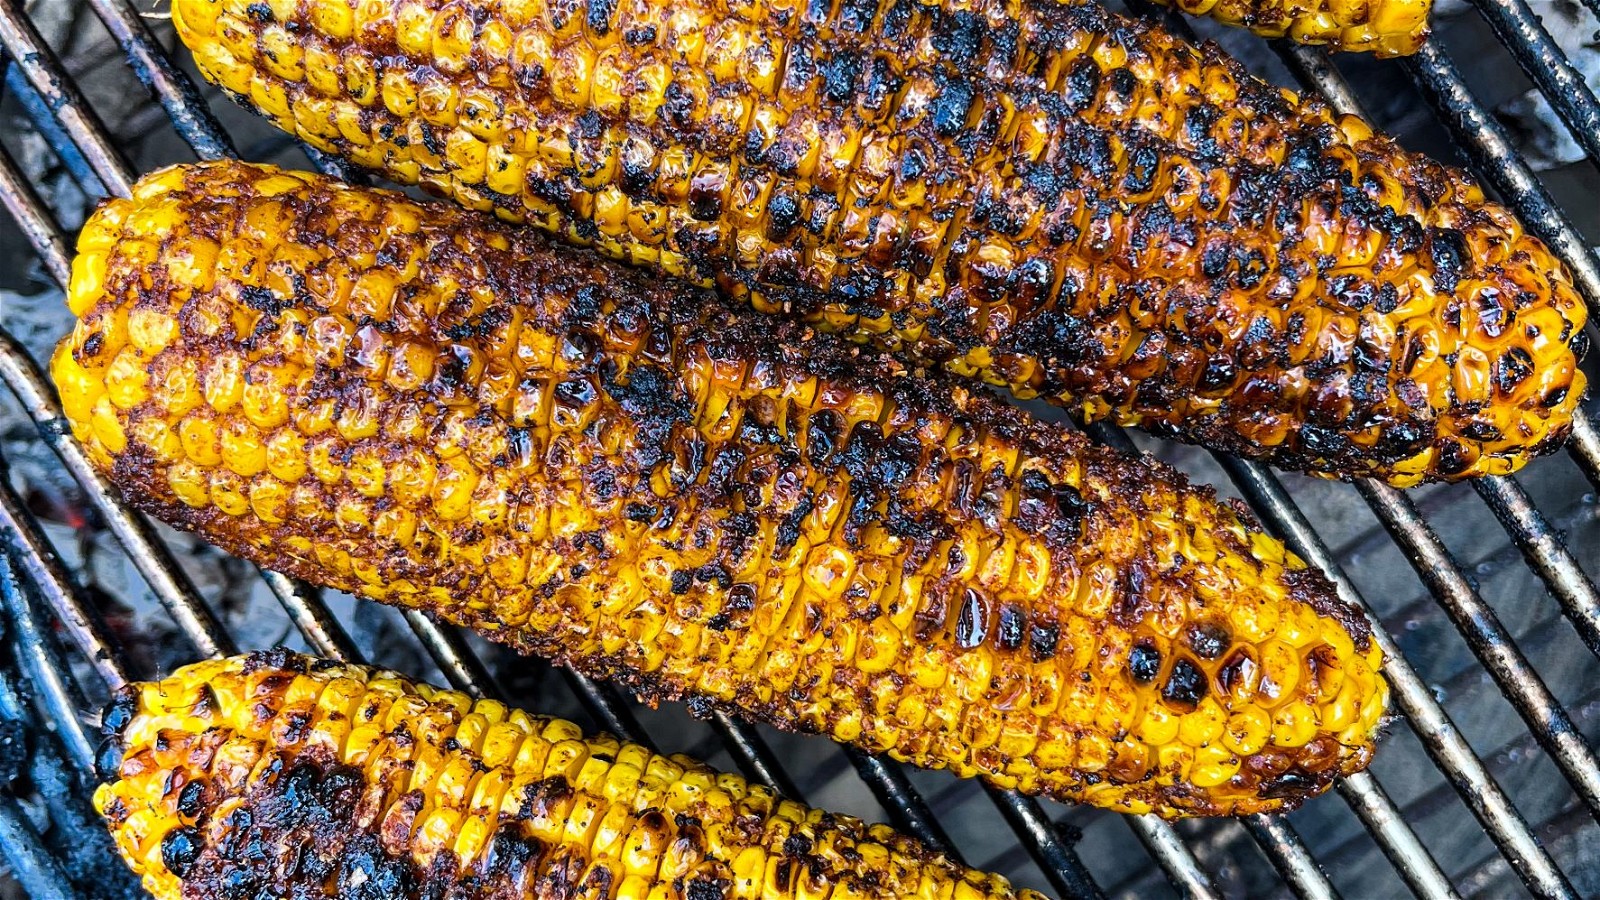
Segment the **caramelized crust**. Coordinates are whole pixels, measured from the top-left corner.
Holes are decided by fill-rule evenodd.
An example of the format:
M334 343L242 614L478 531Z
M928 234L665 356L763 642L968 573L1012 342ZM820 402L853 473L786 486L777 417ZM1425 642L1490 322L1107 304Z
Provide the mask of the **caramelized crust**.
M1462 174L1405 151L1361 122L1256 79L1212 46L1196 48L1086 2L705 0L312 2L176 0L173 19L206 76L302 139L396 178L630 260L746 296L764 311L789 311L853 338L1075 410L1282 466L1328 475L1373 475L1396 485L1510 472L1564 440L1586 380L1577 367L1586 313L1560 261Z
M1013 889L1003 878L958 866L888 827L811 809L682 756L667 757L605 735L585 737L576 725L409 681L393 673L274 651L190 665L159 682L126 686L107 711L109 778L94 796L122 854L158 900L254 897L486 900L583 897L605 900L724 900L730 898L1045 900L1033 891Z
M552 250L539 235L452 208L242 163L171 168L142 180L133 199L106 203L83 230L69 297L81 323L55 354L52 370L75 434L134 503L253 562L378 600L427 610L517 647L629 685L646 697L686 698L697 712L720 709L1061 799L1165 816L1248 813L1290 806L1367 763L1388 692L1364 620L1276 540L1159 462L1112 453L950 381L909 376L885 357L727 306L692 287L660 283L589 254Z

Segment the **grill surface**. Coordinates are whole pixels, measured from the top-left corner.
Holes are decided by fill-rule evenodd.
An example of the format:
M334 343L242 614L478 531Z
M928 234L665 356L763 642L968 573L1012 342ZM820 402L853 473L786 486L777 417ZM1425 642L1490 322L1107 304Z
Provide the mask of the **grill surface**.
M586 717L598 727L711 759L816 805L879 816L960 858L1062 896L1272 896L1504 896L1519 890L1554 897L1600 894L1600 827L1600 769L1589 743L1600 731L1600 685L1590 684L1600 646L1600 598L1590 577L1600 553L1600 435L1581 419L1566 462L1546 459L1520 476L1404 494L1370 481L1350 486L1279 477L1258 465L1140 439L1140 444L1243 499L1298 552L1333 576L1347 597L1374 612L1400 717L1373 768L1292 816L1172 825L1041 803L843 750L820 738L799 738L720 719L701 726L676 707L644 712L610 688L488 647L422 617L330 596L272 573L255 574L129 512L66 435L58 406L35 360L60 332L22 337L0 309L0 375L14 396L11 419L37 428L3 437L6 454L38 457L24 477L0 482L0 581L19 666L43 715L57 723L62 754L87 772L95 750L83 722L103 688L189 658L285 640L331 656L378 661L479 694L499 694L538 711ZM17 0L0 0L5 91L33 132L0 142L0 197L50 280L64 284L70 259L66 230L81 212L60 191L46 204L12 155L28 140L48 144L49 161L89 196L126 193L135 171L99 116L115 117L119 134L154 132L139 148L153 163L234 155L234 141L128 0L43 0L54 20L69 5L78 15L70 34L106 32L121 48L159 107L116 96L91 106ZM1476 8L1405 62L1339 61L1367 89L1358 94L1324 53L1303 47L1263 44L1244 35L1221 34L1230 47L1351 113L1372 99L1380 122L1422 97L1481 178L1566 260L1592 309L1600 298L1600 264L1477 93L1478 69L1457 70L1445 47L1510 56L1539 88L1588 159L1579 163L1591 185L1600 156L1600 104L1524 0L1476 0ZM0 791L0 837L17 883L33 897L63 890L70 872L44 846L71 816L51 808L48 828ZM122 607L93 586L118 579L129 602L147 589L165 611L141 617L141 629L110 629L101 618ZM219 100L251 158L295 159L298 152ZM114 536L118 554L51 521L77 517ZM53 623L80 649L65 665L52 648ZM1128 446L1127 434L1095 426L1095 439ZM65 463L65 473L40 465L42 445ZM333 161L312 156L311 165L348 177ZM24 498L19 483L54 486Z

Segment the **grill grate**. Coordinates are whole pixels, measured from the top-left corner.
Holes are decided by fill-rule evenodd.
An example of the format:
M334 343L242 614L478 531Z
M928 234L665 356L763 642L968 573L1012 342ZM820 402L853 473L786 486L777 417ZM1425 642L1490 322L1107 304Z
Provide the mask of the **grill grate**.
M1356 489L1394 540L1591 816L1600 818L1600 765L1574 724L1408 495L1366 481ZM188 640L204 655L233 652L234 641L145 518L127 509L70 438L52 391L22 345L0 329L0 375ZM1572 897L1578 893L1374 613L1375 636L1386 653L1396 706L1415 737L1525 886L1539 896ZM1600 264L1436 42L1403 66L1487 182L1565 259L1591 308L1600 309ZM125 195L134 171L16 0L0 0L0 45L9 64L6 85L30 108L40 133L85 186ZM16 575L34 589L101 679L115 685L129 676L94 610L9 482L0 479L0 513L10 564L0 557L0 582ZM1588 649L1600 654L1600 594L1517 479L1494 477L1474 486ZM1478 10L1595 161L1600 161L1600 105L1524 0L1475 0ZM127 0L87 0L191 149L200 159L234 155L230 138ZM1405 885L1421 897L1453 897L1458 892L1378 779L1365 772L1340 783L1338 791ZM1345 598L1372 610L1278 478L1262 466L1220 456L1215 459L1260 518L1297 553L1332 576ZM59 724L69 756L82 765L93 761L93 746L77 715L84 707L27 602L8 585L4 594L38 701ZM1058 895L1103 895L1066 833L1038 802L991 789L994 804ZM895 763L846 750L857 772L898 827L959 858L934 809ZM1140 816L1125 821L1175 888L1194 897L1222 896L1217 875L1200 864L1206 834ZM13 159L0 148L0 196L52 278L63 285L69 272L69 245L54 213L39 199ZM1243 824L1293 895L1316 898L1338 893L1287 818L1259 816ZM353 661L360 651L314 589L274 573L262 573L267 585L313 650ZM415 613L405 614L418 639L453 685L480 696L500 693L490 673L459 634ZM744 774L794 797L800 794L777 755L754 728L720 717L714 725ZM1360 111L1355 94L1324 52L1282 44L1275 48L1296 78L1342 112ZM616 690L567 673L573 693L598 723L630 739L647 743L648 737ZM25 885L48 884L59 874L9 807L0 807L0 838ZM1569 451L1587 478L1600 488L1600 440L1590 420L1580 420ZM1132 446L1116 428L1090 427L1096 440ZM318 168L349 177L336 162L309 153ZM1187 23L1168 17L1167 27L1187 33Z

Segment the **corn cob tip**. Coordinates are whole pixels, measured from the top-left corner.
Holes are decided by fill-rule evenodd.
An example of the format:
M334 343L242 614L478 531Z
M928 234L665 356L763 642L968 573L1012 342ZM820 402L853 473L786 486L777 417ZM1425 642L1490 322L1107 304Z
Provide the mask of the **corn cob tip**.
M1003 878L960 867L886 827L811 809L681 756L666 757L606 735L584 736L577 726L412 682L393 673L311 658L280 649L190 665L157 683L130 684L115 700L104 723L126 750L113 779L94 795L121 852L156 898L281 896L346 898L580 896L624 900L731 900L735 898L947 898L963 900L1044 900L1032 891L1013 889Z
M536 234L457 209L242 163L208 163L153 174L135 201L87 223L79 244L87 262L69 290L83 316L52 368L73 431L133 503L242 557L310 581L433 613L513 646L652 693L811 732L1008 787L1140 814L1216 815L1284 809L1365 765L1387 696L1379 648L1331 586L1252 521L1160 464L1107 451L943 377L913 378L880 355L579 252L559 252Z

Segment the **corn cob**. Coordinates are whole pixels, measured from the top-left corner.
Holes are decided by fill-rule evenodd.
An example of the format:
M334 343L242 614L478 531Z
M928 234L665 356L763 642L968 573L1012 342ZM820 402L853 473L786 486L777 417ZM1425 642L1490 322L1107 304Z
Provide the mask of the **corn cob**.
M410 682L396 674L277 650L193 664L156 683L134 684L121 689L106 713L108 781L94 796L122 854L156 898L203 897L589 897L623 900L750 898L978 898L1044 900L998 876L960 867L890 828L805 807L683 756L664 756L605 734L587 738L570 722L530 715L498 703Z
M1256 79L1212 46L1197 48L1088 4L974 0L827 3L615 0L590 4L423 0L395 3L175 0L174 23L207 77L311 144L475 207L533 223L614 256L690 277L908 357L1061 403L1076 412L1321 475L1373 475L1400 486L1510 472L1564 441L1583 388L1584 308L1559 260L1462 174L1405 151L1358 120Z
M884 357L728 306L689 285L662 284L589 254L562 254L535 233L457 209L241 163L169 168L99 210L82 231L68 300L81 322L54 355L53 373L75 435L134 503L245 558L314 582L434 613L516 647L628 685L647 698L686 698L698 712L720 709L1053 797L1164 815L1250 813L1292 804L1367 763L1388 692L1364 620L1276 540L1160 463L1111 452L947 380L910 377Z
M1335 50L1370 53L1379 57L1405 56L1416 53L1428 37L1431 0L1391 0L1306 2L1302 0L1156 0L1195 16L1207 16L1229 26L1244 28L1268 38L1286 37L1299 43L1328 46Z

